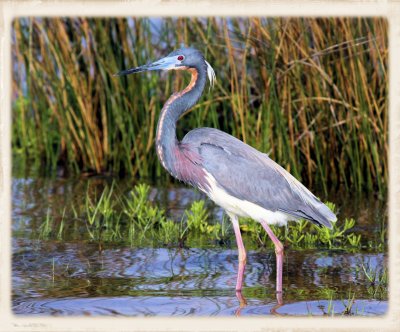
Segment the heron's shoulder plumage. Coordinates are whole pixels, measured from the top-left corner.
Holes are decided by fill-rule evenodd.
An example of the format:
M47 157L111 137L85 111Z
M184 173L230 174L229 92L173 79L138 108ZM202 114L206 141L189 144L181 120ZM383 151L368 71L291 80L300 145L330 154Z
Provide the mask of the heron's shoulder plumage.
M331 222L337 221L335 214L303 185L287 171L263 153L246 144L240 140L219 130L211 128L199 128L191 131L184 137L183 142L198 150L201 157L203 166L216 180L218 185L232 196L257 204L271 211L280 211L288 214L296 218L304 218L331 228Z

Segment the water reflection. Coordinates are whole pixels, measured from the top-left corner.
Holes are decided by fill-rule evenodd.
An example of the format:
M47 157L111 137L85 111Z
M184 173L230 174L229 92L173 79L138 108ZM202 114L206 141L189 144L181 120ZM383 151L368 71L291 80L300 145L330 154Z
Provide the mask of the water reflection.
M385 266L385 254L350 254L345 252L315 251L287 251L284 278L284 289L283 300L276 297L275 289L274 253L262 250L249 252L242 301L238 300L234 291L237 271L237 250L215 249L176 249L154 248L107 248L99 251L97 245L78 242L42 242L19 239L14 241L13 270L13 300L15 313L34 314L82 314L101 315L106 314L129 315L239 315L278 314L321 314L328 309L330 300L322 289L334 289L334 297L330 305L336 306L335 313L345 309L342 299L347 299L350 289L356 298L354 309L365 314L377 314L386 308L385 302L373 301L368 291L369 283L361 283L353 267L368 263ZM377 312L365 310L368 306L372 308L374 302L379 303Z

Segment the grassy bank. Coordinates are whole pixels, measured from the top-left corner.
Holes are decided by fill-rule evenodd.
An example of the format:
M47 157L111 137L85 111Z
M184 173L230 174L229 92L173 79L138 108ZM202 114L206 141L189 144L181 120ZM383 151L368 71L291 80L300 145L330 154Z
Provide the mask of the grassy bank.
M190 129L201 126L219 127L269 155L307 185L328 187L343 185L357 191L385 191L388 169L386 157L388 140L387 105L387 21L379 18L235 19L185 19L19 18L13 21L13 153L16 158L46 171L54 171L60 166L71 172L105 172L152 177L168 177L156 159L154 139L157 120L162 104L172 92L183 88L189 78L183 73L165 75L147 74L118 78L112 76L116 71L141 64L167 54L182 43L194 46L201 50L217 72L217 84L211 92L207 90L197 106L179 123L177 136L181 137Z

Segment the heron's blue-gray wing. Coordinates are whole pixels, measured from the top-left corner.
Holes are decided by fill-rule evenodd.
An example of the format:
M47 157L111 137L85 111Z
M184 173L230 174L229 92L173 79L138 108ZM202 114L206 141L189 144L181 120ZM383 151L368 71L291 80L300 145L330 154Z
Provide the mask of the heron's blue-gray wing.
M202 165L216 180L219 186L232 196L254 203L272 211L280 211L298 218L304 218L314 222L332 228L331 221L336 221L336 215L296 179L284 169L272 160L265 154L260 152L230 135L213 128L199 128L188 133L183 140L183 143L189 144L198 150L202 160Z

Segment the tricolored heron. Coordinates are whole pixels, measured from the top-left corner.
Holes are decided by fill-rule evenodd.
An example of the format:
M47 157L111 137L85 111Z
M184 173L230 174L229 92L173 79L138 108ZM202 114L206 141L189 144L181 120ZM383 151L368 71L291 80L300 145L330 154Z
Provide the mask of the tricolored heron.
M290 220L306 219L320 226L332 228L331 222L335 222L337 218L333 212L287 171L268 157L268 155L259 151L230 135L214 128L197 128L186 134L182 141L178 141L176 134L176 124L180 116L196 104L205 88L207 76L212 86L215 80L214 70L199 51L193 48L182 48L172 52L167 56L152 63L123 71L115 75L121 75L156 70L185 70L191 73L191 81L185 89L172 95L163 106L158 123L156 138L156 151L161 164L174 177L199 189L218 205L224 209L231 219L238 247L239 265L236 287L236 292L241 292L246 261L246 253L241 236L238 217L249 217L260 223L275 245L276 261L276 292L282 293L282 285L283 245L273 233L268 224L284 225Z

